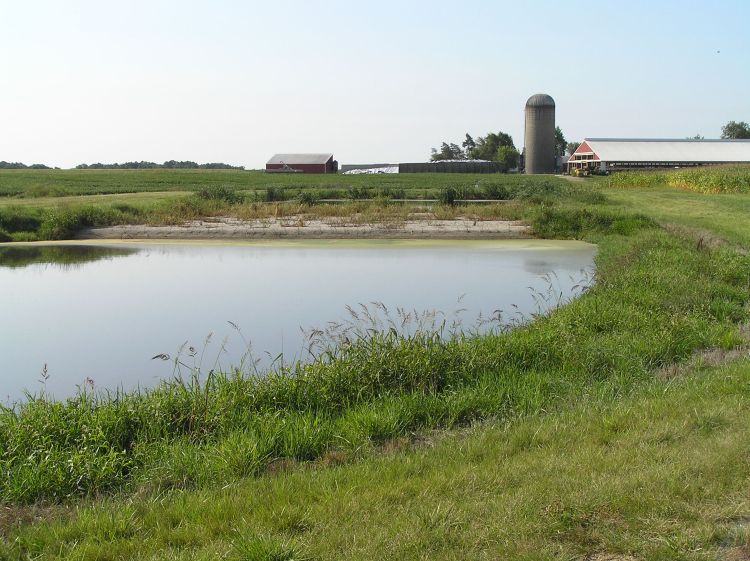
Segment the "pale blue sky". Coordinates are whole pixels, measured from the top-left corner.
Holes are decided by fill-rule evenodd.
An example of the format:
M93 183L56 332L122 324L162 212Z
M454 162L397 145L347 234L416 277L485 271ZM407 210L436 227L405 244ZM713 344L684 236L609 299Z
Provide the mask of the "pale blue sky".
M551 94L557 102L557 122L571 141L587 136L650 137L719 136L721 126L729 120L750 120L750 0L581 2L526 2L383 0L377 2L280 0L275 2L189 1L0 0L0 159L70 167L80 162L185 159L261 167L274 152L333 152L341 163L422 161L441 140L461 142L466 131L475 136L500 129L511 134L519 148L523 145L523 109L526 98L539 91Z

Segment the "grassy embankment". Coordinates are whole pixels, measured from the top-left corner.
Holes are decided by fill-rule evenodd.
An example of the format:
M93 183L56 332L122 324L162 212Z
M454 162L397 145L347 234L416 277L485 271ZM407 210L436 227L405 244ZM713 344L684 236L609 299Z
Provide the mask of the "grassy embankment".
M8 530L0 556L9 559L123 560L127 559L242 560L339 559L368 561L374 559L499 559L516 560L571 559L602 561L742 560L747 558L749 502L747 492L750 429L748 403L750 364L746 361L730 367L701 368L670 380L656 380L620 400L587 399L564 410L502 423L494 422L448 433L427 433L421 441L398 440L357 462L335 465L331 461L297 466L269 475L190 490L92 500L65 506L16 508L22 528Z
M0 172L0 202L0 241L27 241L71 238L81 228L122 224L176 224L207 217L233 217L241 219L288 218L299 220L320 219L341 224L398 224L408 219L451 218L461 215L477 219L516 219L523 215L524 202L564 196L583 196L587 194L557 178L492 175L419 174L387 176L306 176L270 175L253 172L145 170L137 171L24 171ZM445 204L398 204L395 199L422 199L435 196L447 202L455 198L488 199L499 202L469 208ZM321 197L345 199L348 203L320 204ZM64 194L58 197L49 197L50 193Z
M66 507L53 507L37 525L8 526L6 557L85 558L215 558L252 559L405 557L410 558L502 557L523 559L568 558L595 552L630 552L647 559L708 559L746 541L744 484L750 475L746 460L749 439L746 404L750 365L744 362L729 370L679 374L671 365L685 361L698 349L715 348L726 351L743 343L737 324L746 319L750 260L741 248L702 240L703 233L663 231L646 214L658 217L660 205L610 201L624 192L605 189L607 199L597 203L547 201L535 211L535 227L540 234L579 237L600 243L597 285L578 301L509 334L445 342L426 333L409 340L388 334L363 339L331 360L310 365L290 376L273 376L266 381L217 377L207 386L171 383L152 393L97 401L83 397L61 405L40 400L3 415L0 427L2 497L11 516L33 515L35 508L19 506L40 499L68 502L78 495L117 490L113 498L90 498ZM485 418L494 422L437 439L436 446L382 457L371 455L378 444L432 429L463 426ZM730 210L712 221L718 231L747 218L741 211ZM728 235L731 242L750 248L750 228ZM648 191L654 200L671 191L656 186ZM294 470L293 465L317 458L318 462ZM688 201L682 219L692 225ZM262 475L289 468L290 473Z

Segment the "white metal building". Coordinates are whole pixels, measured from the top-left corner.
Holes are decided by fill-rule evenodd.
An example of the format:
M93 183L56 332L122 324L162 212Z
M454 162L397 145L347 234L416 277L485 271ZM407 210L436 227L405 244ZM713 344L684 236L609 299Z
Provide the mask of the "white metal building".
M739 163L750 163L750 140L637 139L591 138L585 140L571 156L567 163L567 172L577 169L599 169L603 171L665 167L679 167Z

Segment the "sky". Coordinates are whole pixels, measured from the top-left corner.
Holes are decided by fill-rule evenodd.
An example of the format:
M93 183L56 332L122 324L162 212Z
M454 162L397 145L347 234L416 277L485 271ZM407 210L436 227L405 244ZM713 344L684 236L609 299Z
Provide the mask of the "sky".
M332 152L340 163L393 163L425 160L442 141L461 143L467 131L475 137L500 130L511 134L519 150L523 145L523 110L526 99L534 93L548 93L556 100L556 121L569 141L592 137L717 137L728 120L750 121L750 2L746 0L506 1L339 0L211 1L0 0L0 160L73 167L78 163L183 160L222 162L259 169L276 152Z

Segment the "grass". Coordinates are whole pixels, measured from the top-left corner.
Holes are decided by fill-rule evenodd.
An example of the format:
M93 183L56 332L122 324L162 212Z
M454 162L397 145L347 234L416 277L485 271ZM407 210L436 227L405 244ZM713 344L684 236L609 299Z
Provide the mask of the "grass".
M750 230L747 217L750 216L750 197L742 194L703 194L678 190L661 185L637 189L606 190L607 196L613 206L646 214L660 223L681 225L714 235L733 243L750 248Z
M39 398L0 414L0 500L8 514L0 557L105 559L146 558L196 559L407 558L607 559L606 554L648 559L741 559L750 535L746 523L749 434L747 395L750 367L747 360L723 368L704 368L694 353L710 348L720 355L744 344L750 297L750 260L745 195L699 195L657 185L636 190L614 189L594 180L583 190L515 201L513 211L529 219L538 234L585 239L599 244L596 285L575 302L508 333L447 339L427 330L411 336L368 332L306 366L297 365L263 378L214 373L203 383L175 380L147 393L111 396L83 394L62 404ZM188 197L190 204L227 205L226 201ZM412 447L427 435L427 446Z
M222 484L209 484L193 491L93 499L47 511L17 509L17 517L43 517L34 524L6 526L6 541L0 547L0 557L10 560L43 559L113 560L118 559L200 559L261 560L284 559L486 559L537 560L541 559L686 560L742 559L750 539L746 483L750 475L747 452L750 448L749 399L750 363L746 360L719 368L700 367L677 379L654 379L617 401L593 397L560 411L499 423L480 424L458 431L393 441L387 448L362 450L357 461L340 463L335 455L313 464L279 466L274 474Z

